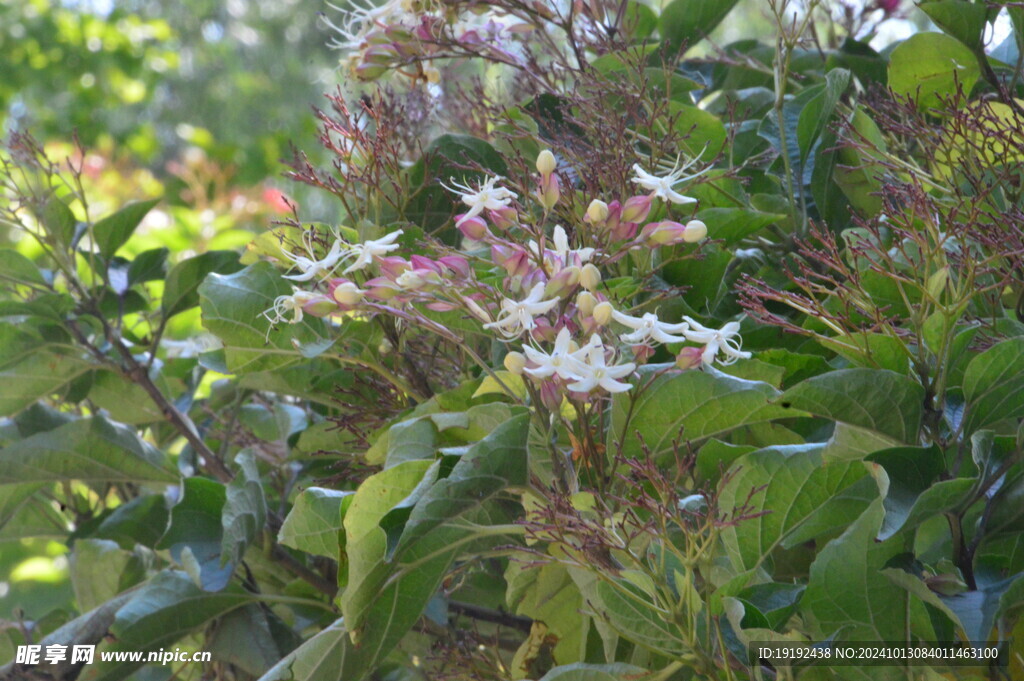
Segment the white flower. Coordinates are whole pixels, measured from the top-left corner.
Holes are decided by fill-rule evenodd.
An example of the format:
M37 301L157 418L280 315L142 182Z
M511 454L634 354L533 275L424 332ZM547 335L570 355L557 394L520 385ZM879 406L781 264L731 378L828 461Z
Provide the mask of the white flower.
M704 364L711 364L716 358L720 350L726 356L726 360L720 360L720 364L727 365L731 364L740 359L746 359L751 357L751 353L741 351L742 340L738 333L741 324L735 321L729 322L717 331L703 326L689 317L684 316L684 320L691 326L684 334L692 342L705 344L706 346L701 358Z
M658 176L644 171L638 163L633 165L635 176L631 181L652 192L657 197L675 204L684 204L695 203L696 199L682 195L673 190L673 186L681 182L691 180L698 177L701 173L686 177L684 173L695 163L696 159L687 163L682 163L680 156L666 176Z
M320 19L341 37L330 40L329 46L343 50L360 50L370 33L386 25L403 25L414 26L417 18L410 0L390 0L379 6L371 0L365 0L361 3L354 0L349 0L347 9L342 9L328 2L328 6L343 13L341 25L334 24L321 12Z
M343 257L342 244L336 234L335 239L328 253L323 259L317 260L314 255L314 246L311 232L306 232L303 236L303 244L308 255L300 255L281 248L283 255L297 268L301 270L301 274L283 276L287 279L300 282L309 281L317 277L325 277L330 275L337 267Z
M573 264L578 257L580 264L586 263L591 260L596 252L594 248L571 249L566 231L561 225L556 225L553 231L552 239L548 242L552 245L554 249L544 249L547 270L553 270L555 265L549 256L554 255L560 260L560 266L564 267ZM532 241L526 244L527 249L536 257L540 255L541 249L539 242Z
M573 353L571 335L568 328L562 327L556 338L554 348L550 354L542 352L531 347L524 347L525 356L537 367L524 369L525 373L535 378L543 379L556 374L561 378L568 380L578 381L583 379L586 370L582 363Z
M272 307L261 314L270 321L272 326L282 322L293 324L301 323L303 319L303 307L308 304L324 297L316 293L300 290L295 288L293 294L279 296L275 299ZM289 313L293 315L291 319L286 318Z
M545 314L558 304L559 299L541 300L546 285L542 282L538 282L531 290L526 298L521 301L515 301L507 298L503 299L497 320L483 326L488 329L496 328L507 337L515 337L536 327L534 317Z
M393 243L404 231L399 229L379 239L365 241L359 244L349 245L349 252L345 254L344 260L354 255L356 259L342 272L346 274L363 269L372 262L373 258L382 256L389 252L398 249L400 245Z
M616 380L631 374L635 368L635 363L628 363L620 365L608 366L605 357L605 349L599 337L594 335L589 343L576 353L576 358L581 360L580 368L585 375L582 379L566 386L570 391L579 392L589 392L598 387L610 393L624 392L631 389L632 385Z
M495 183L503 178L497 175L486 180L475 189L465 184L458 183L451 179L453 187L441 184L446 189L460 195L462 202L470 208L455 225L457 226L469 219L475 217L485 210L498 210L509 206L512 199L518 198L517 194L502 187L496 187Z
M648 312L638 318L613 310L612 317L619 323L635 331L620 336L621 341L632 344L641 344L651 340L661 343L670 343L685 342L688 338L681 336L674 336L669 334L686 332L689 327L687 323L670 324L660 321L655 313Z

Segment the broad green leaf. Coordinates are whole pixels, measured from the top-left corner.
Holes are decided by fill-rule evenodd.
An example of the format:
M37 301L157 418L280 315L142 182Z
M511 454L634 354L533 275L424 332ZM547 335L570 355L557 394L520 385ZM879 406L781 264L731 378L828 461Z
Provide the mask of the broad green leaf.
M695 106L686 105L673 101L668 101L668 112L671 117L674 128L683 137L682 144L691 157L699 156L705 160L710 160L715 158L721 150L726 140L727 133L724 125L718 117L706 111Z
M387 536L380 523L384 516L413 492L421 482L433 462L424 460L406 462L384 470L366 479L356 491L343 520L347 566L346 587L341 596L341 607L349 627L354 629L360 626L368 610L373 604L379 589L387 574L382 565L387 549Z
M923 412L924 388L908 378L887 370L859 369L846 369L831 372L805 380L791 388L775 401L779 405L867 429L894 438L900 442L916 444Z
M300 493L280 530L278 540L281 544L311 554L324 556L337 560L340 549L338 536L342 529L341 508L346 498L351 498L354 492L311 487Z
M157 549L169 549L172 558L188 568L190 561L198 565L199 574L191 576L199 582L204 590L214 592L222 590L228 583L235 567L234 563L223 565L221 561L223 534L222 517L226 500L226 487L218 482L204 478L192 477L183 482L181 499L171 510L169 526L157 545Z
M47 498L37 493L44 487L40 482L20 484L0 485L0 542L22 539L32 537L64 540L67 536L67 520L50 504Z
M242 560L246 549L264 529L267 515L267 505L263 490L263 483L253 453L245 449L234 458L240 467L236 477L226 486L226 498L222 513L222 525L223 529L221 561L222 565L229 563L236 564Z
M46 282L38 268L33 262L19 252L9 249L0 249L0 280L7 280L22 284L45 286Z
M161 494L145 494L137 497L118 507L102 521L93 534L97 538L112 539L124 548L132 548L136 543L151 548L156 546L168 525L169 513L165 496Z
M826 82L823 91L806 105L800 113L796 129L801 164L805 164L814 146L818 141L829 122L841 97L849 85L850 79L850 72L845 69L831 69L826 75Z
M58 354L49 350L43 344L37 344L35 348L21 354L19 360L11 361L11 347L0 348L0 383L5 387L0 393L0 416L9 416L40 400L63 390L76 379L94 367L91 363L75 355Z
M117 642L105 650L146 651L157 650L169 646L187 634L210 620L251 602L253 597L237 586L215 594L200 590L184 573L177 571L164 571L159 573L137 591L125 605L119 609L110 630ZM82 681L113 681L126 677L145 663L119 662L100 663L98 650L95 664L83 666Z
M270 322L262 313L272 308L276 297L293 293L291 285L279 275L269 263L257 263L235 273L211 275L199 288L204 326L222 340L228 371L246 373L279 369L304 360L294 343L303 345L316 343L327 335L327 327L322 320L308 316L299 324L282 323L275 329L270 329Z
M929 0L920 4L920 9L946 33L952 36L974 51L982 47L982 41L987 18L987 6L983 3L974 3L961 0Z
M933 592L924 581L917 576L901 569L892 567L881 570L882 574L893 583L902 588L912 595L943 613L957 627L963 629L964 627L957 613L948 606L937 593ZM968 640L977 641L982 639L969 638Z
M669 374L658 378L638 396L630 411L631 392L616 395L613 402L611 437L622 441L624 456L638 456L642 451L640 437L654 457L671 452L674 440L694 442L726 432L744 425L799 415L790 409L773 404L780 393L769 384L732 377L713 369Z
M198 289L208 275L212 273L227 274L236 272L241 269L238 254L233 251L210 251L182 261L172 267L166 278L161 305L164 316L169 317L199 304Z
M892 558L904 550L903 544L892 540L878 544L875 540L884 513L881 499L877 499L844 533L820 550L811 566L807 587L798 610L815 623L816 633L820 636L838 635L841 640L904 641L908 633L926 640L934 636L923 604L900 587L892 583L881 571Z
M576 663L552 668L539 681L630 681L642 679L646 674L646 670L629 664L621 663L599 664Z
M1017 419L1024 415L1024 338L1014 338L999 343L977 356L968 364L964 374L963 389L968 411L963 424L963 432L967 435L979 429L1004 420Z
M709 227L709 237L716 239L722 239L729 244L735 243L757 232L767 226L785 219L786 215L761 212L742 208L724 208L719 207L703 209L695 216L706 223Z
M95 372L89 394L89 399L101 408L106 409L112 418L122 423L133 425L154 423L166 418L161 409L152 399L142 386L117 372L105 370ZM149 376L165 396L173 395L169 381L162 374L154 372Z
M939 33L927 32L913 35L895 48L890 56L888 75L888 87L899 95L912 99L922 108L941 106L941 98L953 97L960 85L965 95L968 95L981 74L977 59L970 49L956 39Z
M238 667L256 677L268 671L282 656L282 651L274 637L268 615L259 605L249 604L234 610L219 618L215 629L205 642L204 649L210 651L212 658L220 663L227 663Z
M945 463L941 450L935 445L931 447L904 447L884 450L870 455L867 460L873 464L869 469L876 478L883 501L885 513L878 537L879 542L887 539L903 529L912 529L925 520L943 512L957 508L966 502L977 483L974 478L959 478L948 480L937 480L945 470Z
M60 244L65 247L70 246L75 237L77 222L74 215L69 207L56 197L50 197L42 208L42 222L49 234Z
M666 50L672 56L685 43L689 48L711 33L736 4L738 0L675 0L662 10L659 25L659 31Z
M524 486L528 483L527 444L529 414L520 414L505 422L482 440L468 448L455 465L448 476L436 482L417 502L392 548L392 541L389 535L389 561L399 557L427 533L470 509L483 503L495 494L507 488Z
M112 423L99 416L72 421L51 431L40 433L14 443L0 450L0 483L29 482L51 482L55 480L80 480L90 482L172 482L177 480L177 475L160 452L139 438L134 431Z
M508 585L507 602L510 611L544 623L543 636L555 636L558 640L551 652L556 663L580 660L584 653L585 635L590 620L581 614L583 600L579 590L564 566L554 563L537 567L511 560L504 576ZM531 645L535 648L536 644L532 637L527 639L517 653L513 669L524 669L523 659L532 652Z
M77 539L74 545L74 551L71 556L71 579L79 611L85 612L97 607L145 578L145 568L140 556L134 552L123 550L114 541L99 539Z
M857 461L822 462L823 444L819 444L769 447L743 456L733 464L733 475L720 492L719 505L723 514L742 513L743 508L765 514L723 528L722 536L725 547L737 570L742 572L756 567L790 534L800 529L801 525L811 519L819 523L823 522L822 510L830 501L865 475L864 467ZM835 525L851 519L847 517L834 519Z
M622 637L646 648L660 652L665 655L682 655L688 648L683 636L683 632L679 626L669 621L665 614L645 591L623 577L614 577L609 581L602 580L597 583L596 590L598 601L593 604L606 622Z
M130 286L150 281L163 279L165 275L167 258L169 254L169 248L161 247L142 252L132 260L128 270L128 279Z
M778 630L784 626L795 611L805 589L805 585L772 582L768 582L744 588L737 596L745 605L754 607L765 619L766 628Z
M892 438L882 435L874 431L838 422L835 427L823 453L823 460L862 460L867 456L878 451L899 446L900 443Z
M844 336L817 340L822 346L837 353L858 367L884 369L905 375L910 372L910 356L903 341L884 334L855 332Z
M129 203L116 212L100 220L93 225L93 237L104 259L108 259L116 253L118 249L126 243L147 213L161 200L159 198L145 201Z
M988 641L996 620L996 615L1005 605L1009 606L1019 598L1024 587L1020 581L1021 575L1015 575L1005 578L986 579L986 575L978 575L978 589L951 596L939 596L942 602L955 613L970 641Z

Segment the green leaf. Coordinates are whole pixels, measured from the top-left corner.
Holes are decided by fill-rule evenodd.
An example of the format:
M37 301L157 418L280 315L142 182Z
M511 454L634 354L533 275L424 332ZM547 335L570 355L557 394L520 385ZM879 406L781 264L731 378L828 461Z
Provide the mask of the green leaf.
M94 366L76 355L59 354L37 337L25 332L10 324L0 324L0 383L5 387L0 393L0 416L8 416L18 412L39 400L61 391Z
M65 247L70 246L75 236L77 222L70 208L64 203L55 197L51 197L45 203L42 213L42 222L51 236L60 244Z
M126 243L147 213L161 200L159 198L145 201L129 203L116 212L100 220L93 225L93 236L103 258L108 259L114 255L120 247Z
M757 211L740 208L708 208L699 212L696 217L706 223L709 227L710 236L715 239L722 239L728 244L733 244L757 232L771 224L784 220L787 216L780 214L764 213Z
M123 550L113 541L98 539L77 539L71 558L71 579L79 611L85 612L97 607L145 578L145 569L140 556L134 552Z
M930 447L903 447L884 450L870 455L867 459L875 465L869 469L875 477L884 500L885 515L878 536L879 542L887 539L903 529L911 530L922 522L943 512L957 508L969 500L972 490L978 482L972 478L960 478L938 481L939 476L945 472L945 462L941 451L934 445Z
M417 502L413 508L396 542L389 541L388 560L395 560L432 530L481 504L505 488L525 486L528 482L527 445L529 414L520 414L505 422L482 440L469 447L452 469L448 476L436 482Z
M214 592L224 589L234 571L234 563L223 565L221 561L223 537L222 517L227 496L225 486L215 481L192 476L183 482L181 499L171 510L169 526L157 545L157 549L168 549L173 559L189 569L191 564L198 565L198 574L190 576L202 585L203 590Z
M733 465L733 475L720 492L719 505L723 513L741 512L745 506L765 514L722 528L723 544L738 571L745 571L757 567L777 546L809 520L820 523L826 520L820 513L830 501L865 475L864 467L857 461L824 463L822 459L823 443L770 447L742 456ZM850 516L837 517L830 524L840 524ZM832 513L845 510L837 508Z
M131 262L128 272L128 279L130 286L149 281L163 279L166 272L166 263L169 253L169 249L165 247L155 248L139 253Z
M961 42L973 51L983 48L982 41L987 19L987 6L983 3L974 3L961 0L931 0L920 4L921 10L931 18L938 27Z
M305 359L296 348L296 343L303 345L319 342L327 336L327 328L323 320L308 316L299 324L280 324L277 329L270 330L270 323L262 314L272 307L277 296L292 294L291 285L279 275L269 263L256 263L234 274L212 274L199 289L203 323L206 329L218 336L223 343L227 367L231 372L246 373L281 369Z
M511 612L542 622L547 626L542 631L542 638L549 635L557 637L558 641L551 652L556 663L581 659L585 651L584 627L588 624L580 612L584 604L580 591L564 566L553 563L536 567L511 560L504 576L507 584L507 604ZM534 642L531 637L526 640L513 661L513 668L524 668L522 658L536 651L530 648Z
M804 107L800 113L796 129L801 165L805 164L814 146L830 121L840 99L850 83L850 72L845 69L832 69L826 75L826 83L822 93L809 102Z
M713 369L668 374L658 378L637 397L631 411L630 403L634 396L616 395L613 401L611 436L622 441L624 456L638 456L643 452L637 432L653 456L671 453L674 440L694 442L726 432L744 425L795 415L794 410L771 404L781 394L769 384L732 377Z
M690 48L713 31L737 3L738 0L675 0L661 11L659 31L666 49L670 55L674 55L684 43Z
M646 670L635 666L623 663L599 664L576 663L552 668L539 681L629 681L642 679L646 675Z
M903 341L890 336L876 333L856 332L838 337L818 339L819 344L835 352L859 367L884 369L905 375L910 371L909 356Z
M963 425L963 433L969 434L977 430L1004 420L1016 419L1024 416L1024 338L1014 338L999 343L977 356L968 364L964 374L963 389L967 405L967 413Z
M219 663L226 663L239 667L254 676L259 676L269 670L282 656L282 652L273 634L268 615L259 605L249 604L234 610L219 618L214 632L207 638L204 648L211 653L211 657Z
M110 515L105 518L93 534L97 538L112 539L124 548L132 548L136 543L151 548L156 546L168 525L169 517L166 498L161 494L150 494L137 497L115 509Z
M675 130L683 137L682 145L691 157L699 157L705 160L710 160L716 157L724 145L727 135L725 127L721 120L716 116L695 106L686 105L670 100L668 104L668 112Z
M229 563L236 564L242 560L246 549L262 531L266 523L267 505L263 490L263 485L252 451L244 450L234 458L240 469L236 476L226 487L226 498L222 513L222 525L223 529L221 559L221 565Z
M311 487L300 493L280 530L278 540L281 544L311 554L324 556L337 560L340 551L339 534L342 530L342 506L346 498L351 499L354 492Z
M908 632L927 640L933 636L924 605L899 586L892 583L881 571L893 557L903 552L903 545L894 541L877 543L875 539L884 513L881 499L877 499L844 533L821 549L811 566L808 583L799 610L816 623L817 635L826 636L838 632L841 640L904 641Z
M195 586L186 574L178 571L162 571L143 586L117 613L109 632L118 641L107 651L153 651L169 646L210 620L227 613L252 601L252 597L237 586L212 595ZM83 666L82 681L113 681L124 678L143 665L145 662L100 662L98 652L95 664Z
M242 268L238 254L233 251L210 251L179 262L171 269L166 278L161 305L164 316L170 317L200 303L197 290L207 276L212 273L227 274L236 272ZM290 287L286 293L291 293Z
M888 86L897 94L915 100L920 108L936 107L941 105L941 98L949 98L956 93L958 83L967 97L981 74L977 59L969 48L956 39L939 33L927 32L914 35L897 46L890 56L888 75Z
M887 370L859 369L846 369L831 372L805 380L791 388L775 401L779 405L874 431L906 443L916 443L922 419L924 395L923 387L908 378Z
M38 268L33 262L19 252L9 249L0 249L0 278L10 280L20 284L45 286L46 282Z
M174 482L178 476L169 466L163 455L147 443L139 439L134 430L113 424L99 415L71 422L50 431L40 433L16 442L0 450L0 483L27 482L51 482L55 480L80 480L90 482Z

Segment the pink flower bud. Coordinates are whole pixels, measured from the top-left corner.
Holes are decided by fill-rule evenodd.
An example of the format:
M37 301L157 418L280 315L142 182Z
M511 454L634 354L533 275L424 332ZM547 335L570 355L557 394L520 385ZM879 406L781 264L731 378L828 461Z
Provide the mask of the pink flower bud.
M545 288L544 295L545 298L559 297L564 297L574 289L579 284L581 271L579 267L572 266L561 270L550 278Z
M699 347L690 347L688 346L681 349L676 358L675 363L679 369L686 370L698 367L702 364L702 358L703 348Z
M366 288L366 297L376 300L383 301L391 300L402 293L402 289L396 285L393 281L385 277L377 277L368 281L364 285Z
M511 277L523 277L530 271L531 265L528 253L521 248L515 246L495 245L491 248L492 256L492 260L498 265L504 268L507 274Z
M386 256L378 258L378 264L383 275L392 281L394 281L405 272L411 268L411 264L403 258L399 256Z
M423 269L430 270L436 273L440 274L442 270L441 266L434 261L421 255L412 255L410 258L410 262L413 269Z
M504 231L519 224L518 215L516 209L510 206L508 206L495 210L487 210L488 216L492 224L496 229Z
M351 307L359 304L362 300L366 291L362 290L353 282L347 279L341 278L336 278L329 281L328 286L331 297L341 305Z
M469 276L470 268L468 261L464 257L452 255L439 258L438 263L451 275L464 278ZM446 273L442 270L442 274Z
M376 80L388 72L389 68L387 65L373 64L363 62L358 64L353 71L356 78L361 81L367 82Z
M542 179L538 189L538 198L543 206L549 210L557 203L560 197L560 183L557 174L553 173L543 178Z
M639 223L646 219L651 209L652 203L652 199L650 195L643 195L629 198L625 203L622 210L622 220L626 222Z
M641 364L646 363L655 352L655 348L649 345L644 344L642 345L636 345L631 347L636 363Z
M603 201L594 198L589 205L584 217L584 221L597 226L603 225L609 217L610 213L609 205Z
M476 241L481 241L491 236L485 221L478 217L474 217L463 220L464 213L456 216L456 224L461 233L467 238Z
M392 44L381 44L377 45L372 45L363 52L363 63L384 66L389 66L395 63L400 57L398 50Z
M674 221L662 221L645 225L641 232L641 236L650 246L658 246L671 245L683 242L685 238L686 226Z
M551 412L556 414L560 412L562 401L562 394L554 380L546 380L541 383L539 391L542 404Z
M318 317L322 317L338 310L338 305L334 300L322 295L312 295L309 299L302 304L303 313Z
M547 176L554 172L557 166L556 160L553 154L550 150L546 149L541 151L536 160L536 167L539 173L543 176Z

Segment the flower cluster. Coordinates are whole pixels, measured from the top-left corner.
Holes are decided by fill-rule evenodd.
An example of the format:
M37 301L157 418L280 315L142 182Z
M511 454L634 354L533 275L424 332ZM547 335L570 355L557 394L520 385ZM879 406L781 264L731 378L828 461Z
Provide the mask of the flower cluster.
M713 363L728 364L751 355L741 349L738 322L732 321L715 330L689 317L663 321L649 299L637 301L634 289L625 290L605 275L628 270L631 262L648 260L663 247L696 243L707 237L708 227L698 219L679 222L667 218L673 207L696 202L676 191L678 185L694 178L682 175L692 164L679 161L660 175L634 165L633 183L650 192L608 202L594 198L572 223L545 225L562 192L554 156L546 150L538 159L535 192L510 190L503 177L491 176L472 183L451 181L444 185L466 209L454 219L465 240L461 253L427 241L419 245L435 254L400 256L402 229L351 244L336 233L324 257L316 256L317 245L308 234L297 252L284 251L282 260L297 271L286 278L313 284L314 291L296 290L291 296L281 296L264 315L273 323L300 323L306 314L325 316L343 312L366 315L389 314L457 342L463 341L429 319L424 311L459 311L479 322L481 331L506 344L505 370L532 380L544 401L560 402L563 397L583 401L595 395L628 391L630 376L664 345L675 350L677 367L684 369ZM536 209L519 203L520 195L535 199ZM656 213L661 219L645 222Z

